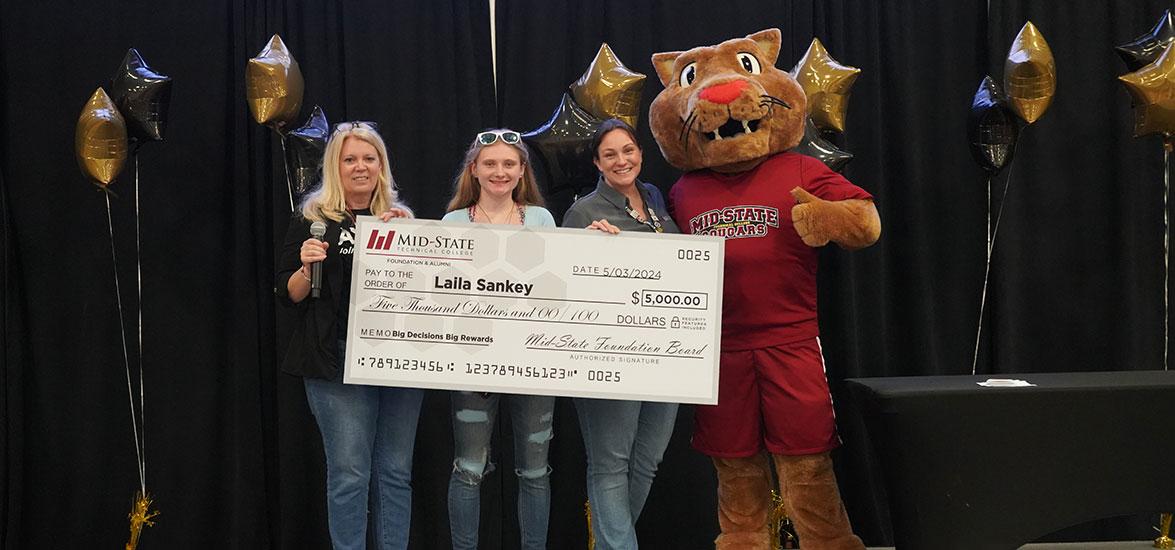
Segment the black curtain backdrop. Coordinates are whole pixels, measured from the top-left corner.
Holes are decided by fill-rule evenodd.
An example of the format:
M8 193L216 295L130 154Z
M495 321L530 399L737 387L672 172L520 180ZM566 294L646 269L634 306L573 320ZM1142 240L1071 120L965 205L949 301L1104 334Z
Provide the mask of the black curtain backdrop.
M821 268L821 338L835 395L846 377L970 373L983 274L986 182L966 151L966 112L984 74L1002 80L1004 55L1025 19L1037 24L1058 59L1058 91L1051 110L1022 132L1013 168L992 181L995 196L1011 181L995 251L978 372L999 374L1162 368L1162 151L1157 138L1132 139L1130 99L1115 78L1126 71L1111 49L1149 29L1171 0L1107 0L1064 4L992 0L879 2L823 1L642 2L496 1L497 88L495 101L489 4L481 1L359 2L249 0L233 2L6 2L0 5L0 217L4 407L0 425L3 548L113 548L125 543L130 499L138 484L108 221L103 195L80 175L73 157L73 130L84 100L111 77L129 46L175 82L165 142L146 144L139 153L147 482L163 515L143 535L142 548L326 548L322 447L299 380L278 372L291 321L272 295L275 247L288 221L289 207L278 142L269 130L252 123L245 100L244 67L274 33L280 33L307 77L303 117L317 103L332 122L359 119L379 122L404 199L427 219L441 216L464 148L478 129L503 125L524 131L539 127L605 41L631 69L647 74L643 107L662 89L648 59L655 52L687 49L776 26L785 34L778 66L788 71L817 36L839 61L861 68L840 145L857 155L845 175L876 196L884 227L881 243L859 253L825 250ZM707 548L716 534L714 479L708 459L687 449L693 410L685 408L638 528L647 548ZM414 548L448 548L445 496L452 453L448 398L430 391L421 420L415 474ZM570 401L557 406L550 548L580 548L585 544L583 448ZM846 446L836 454L847 506L859 532L871 546L891 543L883 487L860 426L841 424ZM133 385L138 385L134 163L130 163L113 187L112 218ZM489 549L518 547L510 444L494 449L499 468L483 489L482 544ZM1150 516L1097 521L1052 535L1057 540L1151 538ZM661 159L642 113L640 132L645 151L644 178L667 191L679 175ZM573 197L549 197L558 216Z
M1041 2L991 2L987 70L1002 73L1002 58L1025 20L1031 20L1047 38L1059 65L1056 101L1042 119L1022 131L1000 233L994 254L990 358L985 372L1010 373L1046 370L1069 371L1161 368L1163 361L1163 156L1160 138L1132 139L1133 121L1130 97L1116 77L1128 71L1109 45L1124 44L1152 27L1163 10L1175 7L1172 2L1151 0L1126 4L1082 3L1071 10ZM1051 539L1088 540L1107 532L1138 532L1138 538L1153 538L1153 518L1120 518L1097 521L1059 533Z

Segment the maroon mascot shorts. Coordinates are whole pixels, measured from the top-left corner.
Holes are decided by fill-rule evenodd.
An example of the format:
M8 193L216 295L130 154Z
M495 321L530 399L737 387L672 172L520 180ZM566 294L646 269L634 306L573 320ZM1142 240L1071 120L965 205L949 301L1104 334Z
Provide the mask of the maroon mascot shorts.
M807 455L828 451L839 445L832 402L818 339L812 338L768 348L722 352L720 358L719 405L700 405L695 408L695 428L692 444L697 451L714 457L729 458L745 457L757 454L765 447L771 454L790 455Z

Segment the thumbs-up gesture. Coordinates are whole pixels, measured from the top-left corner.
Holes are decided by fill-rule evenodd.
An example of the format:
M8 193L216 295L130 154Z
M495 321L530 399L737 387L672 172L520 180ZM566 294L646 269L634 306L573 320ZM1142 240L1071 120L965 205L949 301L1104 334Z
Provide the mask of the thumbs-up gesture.
M823 246L831 241L848 250L855 250L872 245L880 237L881 227L878 212L871 199L849 199L834 201L825 200L811 194L799 187L790 190L797 204L792 209L793 227L806 245L813 247Z
M831 203L813 195L798 186L791 190L791 194L795 198L796 204L792 209L792 216L793 226L800 237L805 244L812 247L818 247L826 245L832 237L827 226Z

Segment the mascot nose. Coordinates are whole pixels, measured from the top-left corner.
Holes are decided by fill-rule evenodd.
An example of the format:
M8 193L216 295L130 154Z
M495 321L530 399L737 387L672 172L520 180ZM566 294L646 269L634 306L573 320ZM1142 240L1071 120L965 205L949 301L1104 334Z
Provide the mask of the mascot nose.
M741 93L749 84L746 80L736 80L707 87L699 93L699 98L705 100L718 104L728 104L738 98Z

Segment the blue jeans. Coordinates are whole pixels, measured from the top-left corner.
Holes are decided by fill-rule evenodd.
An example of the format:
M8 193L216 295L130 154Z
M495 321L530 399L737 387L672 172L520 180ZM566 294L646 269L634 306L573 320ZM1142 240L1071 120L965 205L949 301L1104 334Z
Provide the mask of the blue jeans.
M587 490L592 512L592 525L596 550L629 550L638 548L635 526L650 491L656 471L673 432L678 404L670 403L575 398L575 404L587 455Z
M411 481L414 441L424 391L417 389L348 385L335 381L306 378L304 383L308 401L322 435L326 459L328 521L333 550L362 550L366 548L369 502L371 507L374 540L380 550L402 550L407 548L412 506Z
M489 460L491 439L501 399L508 401L514 433L515 463L519 486L518 511L522 550L546 549L550 501L550 468L548 462L549 441L553 438L552 423L555 399L548 396L486 394L454 391L451 395L455 445L455 459L449 485L448 504L453 550L475 550L478 545L481 482L495 467Z

